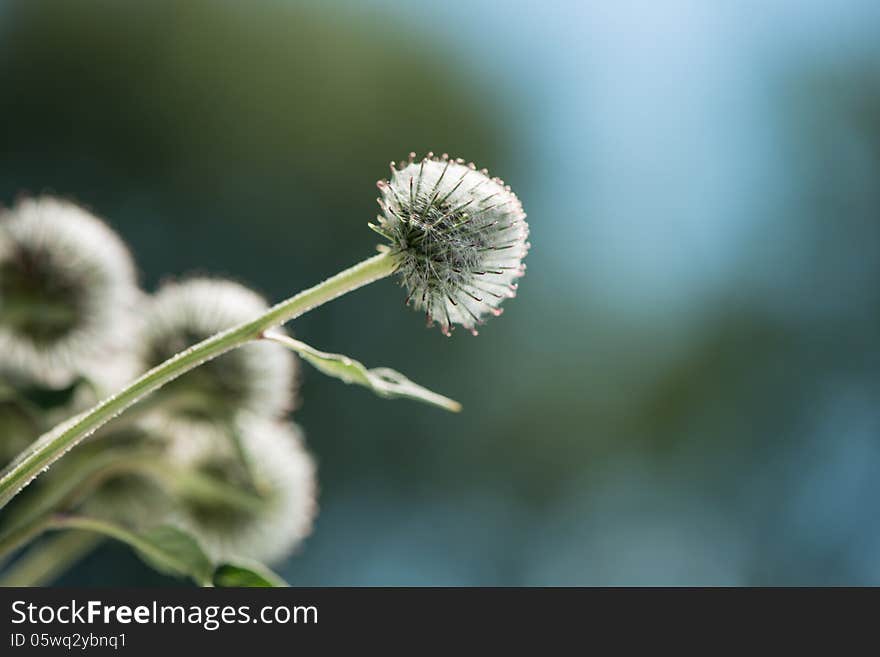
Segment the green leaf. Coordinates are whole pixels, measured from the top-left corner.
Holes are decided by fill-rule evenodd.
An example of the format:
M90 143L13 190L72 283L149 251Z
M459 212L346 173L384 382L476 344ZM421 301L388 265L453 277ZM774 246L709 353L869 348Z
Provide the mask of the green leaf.
M179 528L169 525L163 525L146 531L136 532L117 524L93 517L77 516L57 516L50 525L56 529L77 529L95 532L128 544L148 565L165 574L190 577L198 584L204 586L211 584L214 570L213 565L194 538Z
M178 528L168 525L164 525L140 534L145 546L132 545L146 563L160 572L173 575L189 576L199 584L209 583L212 577L213 565L194 538Z
M248 561L247 562L225 563L218 566L213 575L213 585L219 587L287 587L288 585L281 577L262 564Z
M382 368L368 369L361 363L345 355L322 352L300 341L283 334L271 332L265 334L265 338L279 343L290 349L325 374L339 379L348 384L357 384L372 390L377 395L388 398L409 398L439 407L452 412L460 412L461 406L458 402L433 392L413 382L402 374L392 369Z

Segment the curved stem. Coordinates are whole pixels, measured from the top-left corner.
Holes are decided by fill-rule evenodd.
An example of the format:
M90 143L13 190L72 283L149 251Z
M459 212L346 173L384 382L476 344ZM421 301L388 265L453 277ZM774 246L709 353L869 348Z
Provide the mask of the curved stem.
M14 521L11 528L4 533L0 533L0 565L15 552L52 527L59 514L77 507L83 499L110 477L125 473L147 476L168 489L187 493L203 500L213 500L233 509L249 512L258 512L266 501L252 493L241 490L225 481L185 469L175 468L151 453L135 451L127 454L105 454L106 458L93 459L94 466L80 473L78 477L62 486L50 489L47 495L39 498Z
M69 531L50 536L30 549L10 566L0 577L0 587L25 586L41 586L51 582L90 552L104 540L102 536L87 531Z
M198 565L194 566L191 558L181 557L177 550L170 550L161 544L114 522L87 516L76 516L56 515L50 519L48 530L64 530L69 529L89 531L122 542L135 550L141 558L155 569L168 573L191 576L200 586L210 586L213 566L194 540L185 535L197 552Z
M4 535L0 541L0 558L6 557L22 547L42 534L50 525L51 519L48 515L37 518L33 522L24 523Z
M137 534L120 525L102 519L84 516L69 516L60 515L49 518L47 529L59 530L70 529L89 531L120 541L140 551L157 559L166 559L167 555L157 551L156 547Z
M146 452L115 453L111 451L96 455L86 463L86 467L75 469L72 478L41 490L42 494L31 500L20 511L17 506L6 531L0 533L0 565L19 549L39 536L50 527L54 514L74 508L87 496L108 478L120 473L131 472L161 473L157 476L173 477L174 473L163 462L156 462L154 453Z
M52 486L42 487L36 495L24 500L6 515L0 534L0 563L9 555L12 549L7 548L9 536L14 532L20 532L27 526L35 523L57 511L71 509L109 477L122 472L138 471L148 468L165 472L167 467L162 460L157 461L157 453L152 450L115 450L111 449L93 453L87 453L88 458L79 463L74 462L72 467L66 469L62 478L53 482Z
M348 292L390 275L397 267L397 259L391 252L385 252L364 261L272 307L261 316L215 335L187 349L144 374L118 393L105 399L89 410L56 427L27 448L0 476L0 508L4 507L16 494L56 460L100 427L147 395L188 371L224 353L260 337L264 331L284 323Z

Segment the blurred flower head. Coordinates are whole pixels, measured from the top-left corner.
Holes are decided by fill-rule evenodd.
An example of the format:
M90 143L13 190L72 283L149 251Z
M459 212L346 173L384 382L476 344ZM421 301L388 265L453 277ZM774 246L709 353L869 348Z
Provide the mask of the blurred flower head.
M316 475L314 462L305 449L300 431L296 425L250 416L239 420L239 435L252 482L262 502L258 507L236 507L222 501L185 496L173 520L193 534L211 557L218 561L235 557L242 557L273 563L287 556L311 530L313 518L316 512ZM207 455L198 467L199 471L226 483L241 477L241 462L217 452Z
M475 333L486 315L500 315L502 300L516 295L516 279L523 275L525 266L522 261L528 250L528 227L520 200L501 179L490 177L487 171L444 155L436 159L431 152L419 162L413 153L398 169L392 161L390 180L377 182L382 195L379 203L382 213L373 229L390 241L392 251L400 255L399 277L408 294L406 302L425 312L429 323L438 322L444 334L449 335L453 324L460 324Z
M108 353L126 330L127 318L138 296L134 265L126 245L106 224L72 203L47 196L20 201L14 208L0 213L0 351L7 362L47 379L57 380L84 360Z
M157 517L162 517L169 512L175 502L158 481L151 477L137 472L123 472L117 475L107 477L91 495L83 505L83 509L86 514L122 523L132 527L143 527L152 525Z
M243 410L267 417L279 417L289 411L293 403L295 375L295 357L281 345L258 340L206 363L167 385L159 394L163 402L162 409L174 417L198 420L227 421ZM200 279L165 284L150 302L145 311L141 341L142 359L147 366L155 366L187 348L216 333L253 318L266 310L268 306L264 299L251 290L231 281Z

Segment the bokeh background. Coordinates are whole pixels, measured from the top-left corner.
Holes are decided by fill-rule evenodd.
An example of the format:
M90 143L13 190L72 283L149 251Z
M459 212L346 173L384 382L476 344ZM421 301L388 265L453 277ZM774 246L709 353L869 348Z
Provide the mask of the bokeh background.
M461 331L448 341L403 306L404 293L385 280L296 321L294 332L316 346L394 368L466 404L458 417L405 401L384 401L306 370L296 416L320 465L321 511L313 536L279 571L294 585L769 585L880 584L880 4L872 0L736 2L422 1L363 0L359 2L0 0L0 202L9 205L20 193L50 191L76 199L110 220L133 247L147 290L166 277L199 271L230 276L278 300L372 253L376 239L365 225L376 214L374 181L407 152L446 151L488 167L514 187L529 213L533 247L518 298L475 339ZM106 545L60 581L65 584L169 584L120 546Z

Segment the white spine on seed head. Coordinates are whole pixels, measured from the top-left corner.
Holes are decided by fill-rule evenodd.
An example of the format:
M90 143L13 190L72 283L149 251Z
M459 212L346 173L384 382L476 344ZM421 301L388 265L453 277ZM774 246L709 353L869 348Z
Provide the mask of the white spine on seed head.
M407 292L406 302L425 312L430 326L435 320L448 336L454 324L460 324L474 333L487 315L500 315L502 300L515 296L517 286L515 281L525 273L523 261L529 248L526 215L518 198L501 179L490 177L487 171L445 155L438 158L430 154L418 161L413 154L399 166L392 162L390 179L377 182L382 196L378 201L382 211L372 229L389 240L391 250L399 255L398 275Z

